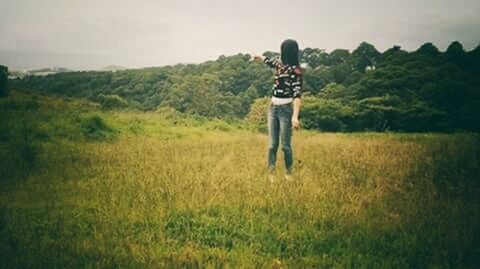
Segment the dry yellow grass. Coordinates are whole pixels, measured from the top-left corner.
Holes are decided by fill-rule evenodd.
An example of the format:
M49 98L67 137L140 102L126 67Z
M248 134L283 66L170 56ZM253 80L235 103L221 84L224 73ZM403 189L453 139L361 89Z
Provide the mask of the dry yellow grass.
M468 135L323 134L300 132L294 134L294 182L282 181L283 159L279 150L277 181L272 184L266 178L266 155L267 139L265 135L245 131L231 132L216 132L159 127L144 117L141 121L147 131L137 135L123 135L113 142L79 143L66 142L45 147L48 162L39 174L32 175L26 183L1 197L0 203L4 209L9 240L14 240L17 248L5 247L5 251L15 257L7 260L10 265L40 267L46 265L80 267L137 267L160 268L164 267L217 268L241 267L245 268L356 267L385 267L396 268L417 267L473 266L477 262L479 211L478 195L478 181L472 179L479 170L478 139ZM116 118L116 122L129 122L127 118Z
M0 139L0 177L2 188L0 192L0 268L310 268L440 268L451 267L474 268L480 264L480 189L480 138L474 134L326 134L303 131L294 133L294 182L283 181L283 160L279 151L277 180L272 184L267 180L266 167L267 136L251 131L245 126L189 117L164 110L154 113L99 111L89 103L72 102L50 97L35 98L22 94L16 94L2 106L7 124L0 125L8 134Z

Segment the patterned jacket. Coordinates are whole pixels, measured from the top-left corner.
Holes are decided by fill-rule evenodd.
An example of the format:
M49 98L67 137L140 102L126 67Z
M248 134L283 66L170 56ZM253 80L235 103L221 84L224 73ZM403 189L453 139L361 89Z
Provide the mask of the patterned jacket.
M275 58L271 58L265 57L264 62L266 65L276 70L274 82L272 89L272 95L279 98L300 98L302 93L302 86L303 82L302 73L301 67L297 65L285 65L279 60Z

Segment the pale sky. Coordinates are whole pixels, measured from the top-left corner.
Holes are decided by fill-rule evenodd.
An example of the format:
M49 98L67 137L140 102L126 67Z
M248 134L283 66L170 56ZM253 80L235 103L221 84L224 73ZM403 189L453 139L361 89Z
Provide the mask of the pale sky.
M457 40L463 43L466 49L471 49L480 44L480 0L474 0L315 0L202 0L99 0L95 1L81 0L0 0L0 64L15 68L64 67L76 69L95 69L110 65L133 67L160 66L178 63L198 63L208 60L215 60L221 55L252 52L278 51L282 40L289 38L297 39L301 49L307 47L320 48L330 51L336 48L355 49L362 40L372 43L381 51L396 45L408 50L414 50L426 42L433 42L443 51L451 41Z

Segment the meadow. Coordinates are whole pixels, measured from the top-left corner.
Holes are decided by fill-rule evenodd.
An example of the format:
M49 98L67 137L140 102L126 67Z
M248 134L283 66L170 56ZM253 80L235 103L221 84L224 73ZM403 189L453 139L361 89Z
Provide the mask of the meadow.
M105 111L89 103L62 98L15 93L1 102L2 119L0 143L0 267L5 268L478 268L480 262L480 136L470 133L437 134L365 133L324 133L302 130L293 135L295 166L292 182L283 181L282 154L279 150L278 174L273 184L267 180L266 167L267 135L244 123L186 117L165 109L155 112Z

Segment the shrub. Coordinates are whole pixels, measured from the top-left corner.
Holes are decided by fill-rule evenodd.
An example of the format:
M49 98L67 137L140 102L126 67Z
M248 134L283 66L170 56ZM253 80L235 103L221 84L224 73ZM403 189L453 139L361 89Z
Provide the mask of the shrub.
M270 98L259 98L254 101L250 108L250 112L248 114L246 118L247 122L258 125L265 125L267 124L268 106L270 102Z
M98 102L102 105L102 108L107 109L118 109L128 107L128 102L124 99L121 97L117 95L109 95L99 94L97 97Z
M112 127L108 126L104 119L99 115L91 115L80 120L80 124L83 134L87 139L94 140L104 140L111 139L115 137L115 131Z
M174 119L180 117L181 112L179 112L174 108L170 106L161 106L160 108L159 106L155 112L161 115L166 119Z
M343 121L343 119L351 116L352 112L349 108L343 105L339 101L333 100L328 100L316 98L304 98L304 103L301 109L300 116L301 121L304 128L309 129L317 129L325 131L333 131L331 132L343 131L346 129L346 125Z

